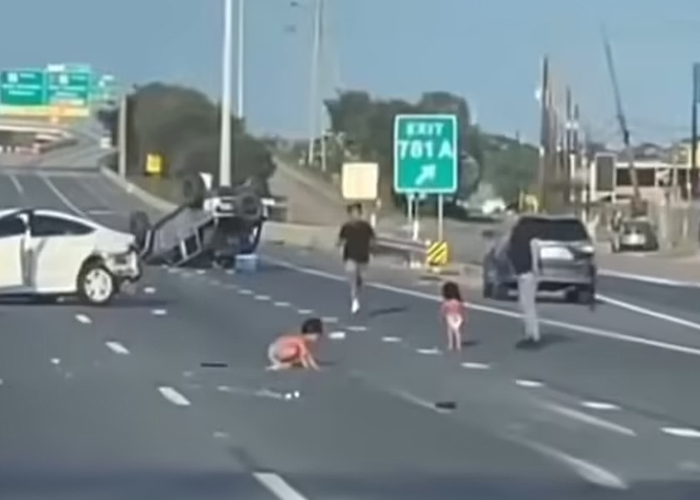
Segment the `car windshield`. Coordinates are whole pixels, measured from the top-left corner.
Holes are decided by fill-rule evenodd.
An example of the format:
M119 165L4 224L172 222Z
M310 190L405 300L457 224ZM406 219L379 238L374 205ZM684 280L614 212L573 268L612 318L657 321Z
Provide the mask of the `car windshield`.
M588 239L588 235L584 226L578 219L557 219L559 220L549 219L527 218L520 221L520 224L524 224L528 228L528 232L538 239L552 241L580 241Z
M644 222L628 222L623 224L622 229L623 234L632 234L643 233L648 230L648 223Z

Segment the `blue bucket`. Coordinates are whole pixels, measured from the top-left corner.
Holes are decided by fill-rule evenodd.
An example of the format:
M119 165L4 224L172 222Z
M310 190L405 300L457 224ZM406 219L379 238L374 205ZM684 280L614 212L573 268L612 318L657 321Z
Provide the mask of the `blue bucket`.
M235 263L235 267L236 271L241 272L253 272L257 271L258 265L258 258L256 254L240 254L236 256Z

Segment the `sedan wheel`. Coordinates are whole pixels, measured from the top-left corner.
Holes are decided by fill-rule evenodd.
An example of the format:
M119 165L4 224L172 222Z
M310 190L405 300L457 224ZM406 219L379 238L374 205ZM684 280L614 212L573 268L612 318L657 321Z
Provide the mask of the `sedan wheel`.
M116 292L115 280L111 273L104 266L97 264L92 264L84 267L78 279L78 293L81 299L88 304L97 305L107 304L113 297Z

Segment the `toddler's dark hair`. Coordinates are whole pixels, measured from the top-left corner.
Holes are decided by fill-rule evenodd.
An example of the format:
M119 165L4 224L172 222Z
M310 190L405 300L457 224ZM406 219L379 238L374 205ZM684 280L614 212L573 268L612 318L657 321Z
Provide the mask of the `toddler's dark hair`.
M313 334L322 335L323 331L323 324L320 318L310 318L305 320L302 324L301 329L301 334Z
M442 296L444 300L457 300L462 302L462 299L459 287L456 282L448 281L443 284L442 289Z

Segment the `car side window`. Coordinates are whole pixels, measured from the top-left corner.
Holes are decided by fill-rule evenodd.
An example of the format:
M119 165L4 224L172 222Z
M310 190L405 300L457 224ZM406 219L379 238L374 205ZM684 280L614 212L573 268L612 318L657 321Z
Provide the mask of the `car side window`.
M32 236L37 237L68 236L79 236L91 233L93 229L86 225L70 220L58 217L46 215L36 215L32 217L31 232Z
M26 227L24 222L20 216L13 216L0 219L0 238L7 237L16 236L24 234Z

